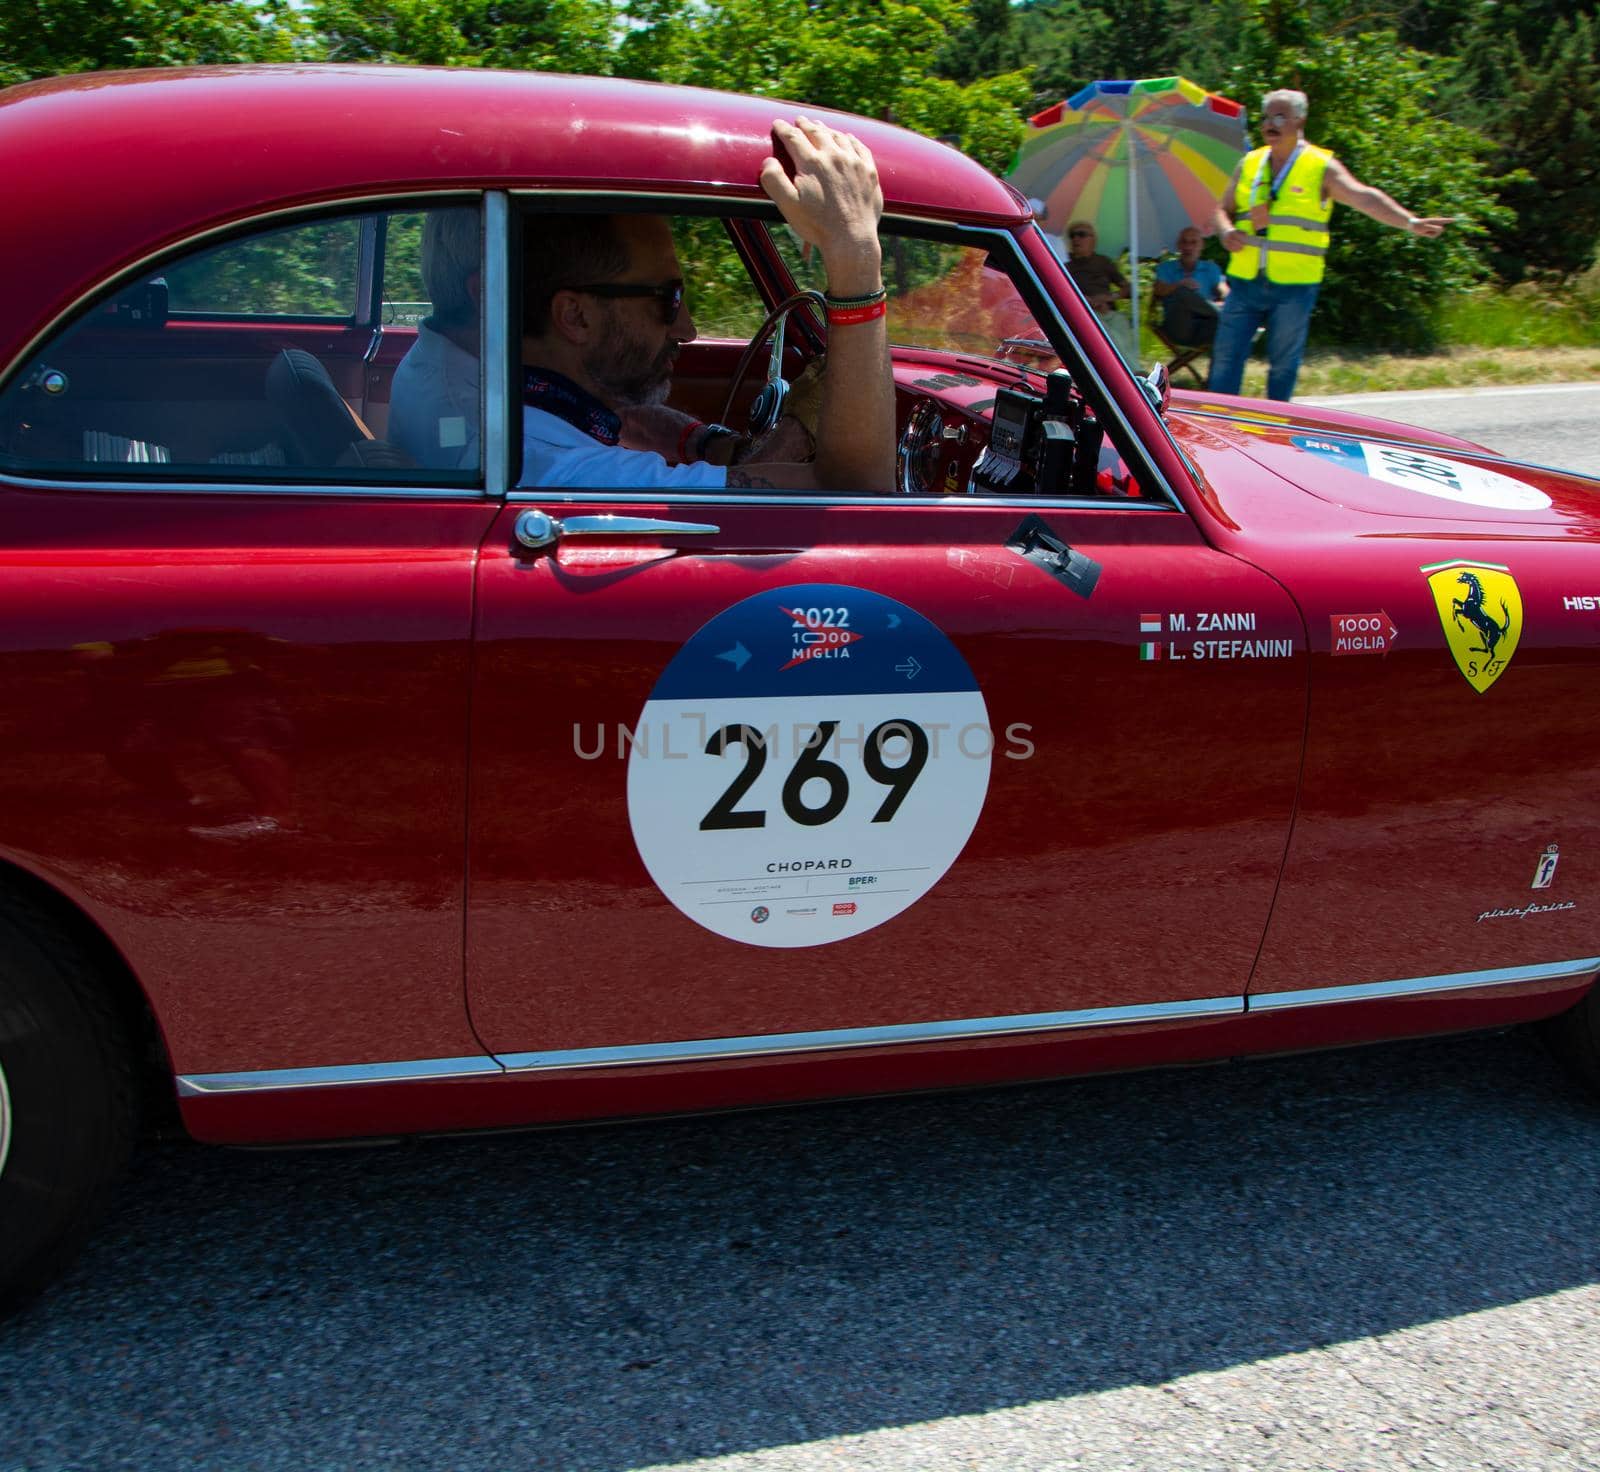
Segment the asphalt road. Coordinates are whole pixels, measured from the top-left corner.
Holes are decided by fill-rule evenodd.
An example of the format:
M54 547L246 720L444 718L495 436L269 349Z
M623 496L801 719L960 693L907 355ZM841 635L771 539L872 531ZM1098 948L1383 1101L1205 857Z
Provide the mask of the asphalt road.
M1600 382L1386 393L1306 398L1298 403L1339 407L1460 435L1512 458L1600 476Z
M145 1155L114 1216L66 1283L0 1332L0 1468L557 1469L1004 1469L1594 1468L1600 1465L1600 1110L1572 1092L1528 1035L1508 1034L980 1094L357 1151L244 1153L168 1144Z

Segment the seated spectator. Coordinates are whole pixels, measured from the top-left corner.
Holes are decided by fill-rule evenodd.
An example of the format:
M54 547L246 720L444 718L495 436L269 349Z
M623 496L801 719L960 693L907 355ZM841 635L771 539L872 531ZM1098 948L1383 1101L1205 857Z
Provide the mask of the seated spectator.
M1176 257L1159 262L1155 272L1154 294L1161 307L1161 331L1172 344L1187 347L1210 346L1215 336L1220 305L1228 293L1221 267L1212 261L1201 258L1202 236L1198 228L1190 226L1180 231L1176 243Z
M1131 298L1130 287L1114 261L1096 252L1097 232L1089 221L1077 220L1069 224L1067 234L1068 254L1064 262L1067 271L1082 292L1125 359L1131 363L1134 355L1128 318L1117 311L1118 300Z
M479 465L479 307L481 240L480 213L474 208L450 208L431 211L425 221L421 245L421 271L434 311L419 327L416 341L396 369L392 386L388 439L421 467L474 470Z

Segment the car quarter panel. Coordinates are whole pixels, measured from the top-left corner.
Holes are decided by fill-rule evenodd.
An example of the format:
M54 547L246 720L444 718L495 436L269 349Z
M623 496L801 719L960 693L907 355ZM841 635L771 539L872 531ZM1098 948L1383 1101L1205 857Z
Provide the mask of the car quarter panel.
M0 723L0 855L69 894L107 933L147 992L176 1073L470 1054L477 1049L462 1007L460 960L466 698L473 556L492 510L480 504L420 499L22 489L0 491L0 521L9 529L0 588L0 690L6 715Z

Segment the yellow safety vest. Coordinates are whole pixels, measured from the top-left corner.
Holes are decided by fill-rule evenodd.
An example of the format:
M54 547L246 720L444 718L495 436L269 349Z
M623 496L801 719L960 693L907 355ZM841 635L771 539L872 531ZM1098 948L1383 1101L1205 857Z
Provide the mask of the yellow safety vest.
M1241 249L1230 254L1228 275L1254 279L1261 270L1260 253L1265 250L1267 280L1285 284L1312 284L1322 281L1330 235L1327 227L1334 201L1323 197L1323 179L1333 153L1305 143L1273 197L1273 171L1267 147L1252 150L1241 163L1235 190L1235 227L1253 239ZM1258 241L1248 213L1253 204L1270 203L1268 233Z

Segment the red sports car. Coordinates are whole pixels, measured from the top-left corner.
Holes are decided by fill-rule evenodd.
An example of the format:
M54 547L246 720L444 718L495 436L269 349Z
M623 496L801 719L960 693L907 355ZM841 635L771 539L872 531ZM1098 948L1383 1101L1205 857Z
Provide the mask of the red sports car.
M1014 192L955 150L884 124L819 115L870 147L885 198L880 234L899 443L893 485L782 490L674 478L723 425L779 429L821 381L828 340L879 309L826 303L821 264L759 182L789 104L615 81L469 71L284 67L87 75L0 92L9 228L0 233L0 693L0 1300L13 1304L57 1269L148 1123L224 1144L394 1137L1030 1079L1544 1020L1587 1082L1600 1082L1600 787L1583 737L1600 655L1600 483L1384 422L1169 390L1125 367ZM680 325L667 413L684 430L637 486L531 477L525 327L541 291L524 247L557 216L668 218L682 276L568 284Z

